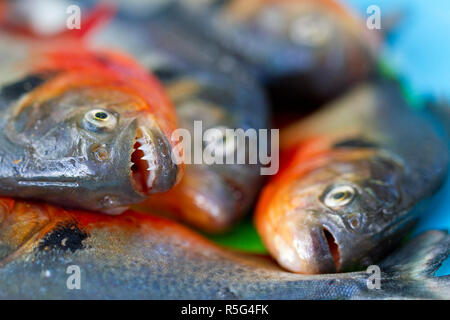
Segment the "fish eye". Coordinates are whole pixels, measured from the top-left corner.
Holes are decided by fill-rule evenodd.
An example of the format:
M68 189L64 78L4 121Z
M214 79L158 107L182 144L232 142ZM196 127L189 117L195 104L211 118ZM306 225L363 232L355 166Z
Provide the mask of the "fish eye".
M117 117L109 111L102 109L95 109L87 112L84 116L83 120L83 124L84 128L91 131L98 132L110 130L114 129L117 123Z
M351 186L345 185L343 186L338 186L333 188L325 195L324 202L326 206L333 208L340 207L346 205L352 201L356 193L356 190Z

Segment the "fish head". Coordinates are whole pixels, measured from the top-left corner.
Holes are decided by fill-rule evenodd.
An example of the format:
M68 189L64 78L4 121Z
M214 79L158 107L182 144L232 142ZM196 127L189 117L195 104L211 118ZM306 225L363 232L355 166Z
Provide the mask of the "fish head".
M405 204L409 199L401 187L403 174L402 165L387 154L376 154L371 151L357 152L351 151L331 157L327 156L321 159L315 159L301 175L293 178L287 183L280 185L268 204L263 201L258 210L264 210L264 206L268 207L266 215L257 216L256 222L265 237L265 242L280 264L292 271L307 274L339 272L370 265L398 241L399 231L411 226L411 220L406 217Z
M241 217L253 201L261 183L258 164L227 162L226 157L236 158L238 154L244 154L248 159L248 146L240 144L234 134L236 129L246 130L257 127L260 122L264 123L265 102L258 89L245 91L249 87L242 79L238 82L229 77L200 66L194 69L181 66L177 68L175 63L160 63L151 69L163 82L168 93L176 108L180 127L187 131L191 142L183 147L187 166L181 182L170 192L150 198L146 203L147 207L176 207L176 217L199 229L212 233L224 232L232 227ZM211 154L218 155L211 164L203 155L209 150ZM195 159L198 149L203 157L200 162ZM206 142L207 132L215 132L213 137ZM249 109L254 106L260 113L256 116ZM237 84L243 82L243 88ZM159 61L165 61L162 57Z
M42 199L71 207L114 213L126 206L143 200L151 194L169 190L179 179L180 167L172 155L172 145L162 124L165 120L152 111L142 99L119 86L83 85L60 87L56 77L31 92L19 101L7 126L7 134L10 140L25 150L26 166L22 168L23 178L29 187L22 196Z

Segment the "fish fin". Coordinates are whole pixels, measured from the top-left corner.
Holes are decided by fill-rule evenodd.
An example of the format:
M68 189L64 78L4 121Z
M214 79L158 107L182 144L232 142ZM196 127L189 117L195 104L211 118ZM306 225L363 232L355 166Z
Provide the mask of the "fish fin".
M112 3L104 1L100 1L97 5L84 15L81 16L80 29L69 29L65 28L61 31L51 35L42 34L35 30L29 22L19 23L19 24L11 19L9 12L14 11L10 3L0 6L0 28L12 34L38 40L48 40L71 39L80 39L84 38L100 25L107 22L116 14L117 6Z
M444 231L432 230L421 234L413 239L394 254L385 259L380 266L384 271L391 270L416 275L421 277L430 276L434 274L443 262L450 254L450 236Z
M424 233L413 239L400 249L386 259L379 265L381 270L393 281L386 283L384 289L395 294L397 298L414 298L450 299L450 275L444 276L435 276L435 273L450 254L450 235L445 231L432 230ZM404 283L409 283L406 287Z

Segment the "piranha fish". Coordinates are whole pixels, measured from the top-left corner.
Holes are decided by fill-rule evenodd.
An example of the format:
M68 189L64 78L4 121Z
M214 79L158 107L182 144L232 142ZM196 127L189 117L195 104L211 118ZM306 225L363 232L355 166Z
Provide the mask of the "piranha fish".
M164 218L128 211L118 217L78 211L69 211L46 204L0 199L0 299L249 299L450 299L450 276L435 277L433 274L450 252L450 237L442 231L430 231L412 240L378 265L380 269L379 289L373 289L372 274L365 271L338 274L316 275L302 275L284 271L266 256L251 255L229 251L215 245L189 229ZM81 290L68 290L79 286Z
M112 46L133 54L140 63L148 68L162 83L170 99L174 103L179 122L180 129L187 129L192 142L185 146L186 169L180 183L168 192L155 195L133 208L141 212L163 213L209 233L224 232L234 225L246 212L254 201L263 181L260 172L260 159L255 163L247 161L243 164L225 164L207 164L201 159L200 163L194 161L197 141L201 144L200 156L209 145L202 139L209 129L220 129L224 143L218 143L213 152L225 150L236 159L238 152L243 151L248 159L248 145L241 149L237 149L236 136L226 135L226 129L241 129L244 133L249 129L264 129L269 127L268 108L265 97L260 87L251 76L232 59L227 60L226 55L217 52L216 59L228 61L225 66L215 65L209 59L207 44L199 40L191 43L185 39L191 40L189 30L171 28L173 20L169 19L171 10L160 8L155 15L159 18L136 22L128 17L120 15L105 28L96 34L95 43ZM201 130L193 129L196 121L201 121Z
M338 1L328 0L238 0L222 1L218 0L200 1L179 0L180 6L180 19L202 38L217 43L219 47L242 60L254 74L276 92L298 97L310 97L321 100L332 97L351 85L365 78L372 72L380 44L380 34L375 30L369 30L351 10Z
M123 3L119 16L133 24L146 25L150 33L151 41L158 47L170 48L171 52L181 52L194 60L201 60L206 65L226 68L231 64L240 64L239 69L244 69L266 85L275 101L306 99L321 102L331 98L358 81L367 78L373 71L381 42L379 30L369 30L349 8L334 0L209 0L203 1L173 0L171 1L141 1L135 7L128 1Z
M281 152L286 162L280 165L280 172L264 189L258 203L255 218L256 227L271 255L285 268L293 272L310 274L340 272L372 264L391 251L411 228L421 212L423 201L439 188L446 175L448 158L446 144L437 133L431 121L427 120L424 114L417 114L409 108L403 99L397 86L389 82L375 81L360 86L315 114L285 129L280 138Z
M113 51L90 49L84 37L66 35L40 39L37 35L15 32L7 22L1 31L0 45L2 74L0 80L0 195L47 201L63 206L114 213L124 211L123 207L142 201L151 194L169 190L178 181L182 171L182 164L178 164L172 156L172 151L177 142L171 139L171 134L176 127L176 114L161 85L148 71L126 55ZM91 15L83 30L85 35L89 25L97 25Z
M179 60L173 61L161 52L161 57L152 60L160 61L159 65L152 65L152 70L163 84L177 111L180 127L187 129L192 141L184 150L191 150L184 175L179 184L168 192L149 197L144 203L138 206L138 210L153 211L158 210L166 213L201 230L211 233L223 232L233 226L249 208L254 201L263 181L258 163L228 163L213 164L195 163L195 139L199 139L203 150L204 144L202 134L210 129L217 129L223 136L215 151L225 150L236 157L238 145L235 135L227 136L226 129L242 129L240 130L268 128L267 106L260 90L256 84L242 79L237 80L222 73L203 69L199 66L188 66ZM195 121L201 121L202 132L196 133ZM242 150L248 160L248 148Z

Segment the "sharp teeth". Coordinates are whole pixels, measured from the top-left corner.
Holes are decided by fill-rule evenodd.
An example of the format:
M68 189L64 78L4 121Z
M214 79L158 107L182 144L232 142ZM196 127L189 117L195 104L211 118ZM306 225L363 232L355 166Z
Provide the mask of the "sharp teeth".
M151 188L153 184L155 178L155 174L154 170L156 170L157 166L154 145L153 147L151 136L148 132L146 128L140 127L140 133L142 136L135 140L141 145L137 148L145 154L141 159L147 161L149 176L147 182L148 187Z
M151 155L147 155L141 158L144 160L146 160L150 163L152 160L152 159Z
M143 144L147 144L151 142L151 139L147 138L139 138L137 141Z
M148 146L139 146L141 147L137 148L145 153L151 153L152 151L152 149Z

